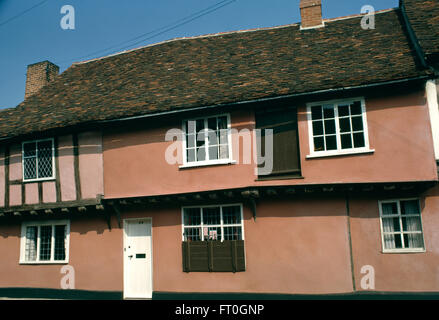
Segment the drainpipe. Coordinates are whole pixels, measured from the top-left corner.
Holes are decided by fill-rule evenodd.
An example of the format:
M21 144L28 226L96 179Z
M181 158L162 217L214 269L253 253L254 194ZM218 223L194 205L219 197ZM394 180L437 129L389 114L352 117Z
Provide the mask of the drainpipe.
M354 294L357 290L356 289L355 272L353 255L352 242L351 234L350 215L350 207L349 196L347 193L345 198L346 206L347 221L348 235L349 247L350 257L350 261L352 280L353 290Z

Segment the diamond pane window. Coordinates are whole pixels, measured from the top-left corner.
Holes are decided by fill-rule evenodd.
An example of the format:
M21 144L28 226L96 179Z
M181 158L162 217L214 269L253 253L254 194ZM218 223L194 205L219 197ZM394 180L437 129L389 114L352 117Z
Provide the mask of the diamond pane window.
M23 150L22 154L23 158L23 181L33 180L53 178L54 174L54 170L53 166L54 162L54 144L53 139L47 139L45 140L40 140L28 142L23 142Z
M22 231L23 237L21 258L20 263L53 263L66 262L68 256L69 222L64 220L65 221L59 221L36 223L24 223Z

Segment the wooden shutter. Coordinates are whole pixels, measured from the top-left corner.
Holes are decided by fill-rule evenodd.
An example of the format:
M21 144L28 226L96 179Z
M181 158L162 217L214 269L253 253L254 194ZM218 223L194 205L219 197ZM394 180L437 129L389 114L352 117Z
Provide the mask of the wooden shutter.
M287 174L300 175L301 171L300 169L299 150L297 127L297 111L294 107L293 109L260 112L256 114L256 128L262 130L261 145L262 155L264 155L265 149L265 138L264 129L273 129L273 168L272 175L278 175ZM264 167L263 163L260 167Z
M183 260L183 272L238 272L245 271L245 261L244 240L235 240L233 241L199 241L183 242L182 246Z

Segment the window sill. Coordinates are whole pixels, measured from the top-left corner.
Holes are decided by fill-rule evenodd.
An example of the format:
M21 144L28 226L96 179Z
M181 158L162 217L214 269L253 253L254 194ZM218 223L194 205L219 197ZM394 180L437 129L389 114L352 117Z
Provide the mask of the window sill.
M388 250L382 250L382 253L385 254L411 254L422 253L426 253L426 249L392 249Z
M348 155L367 154L374 153L375 151L374 149L362 148L363 149L353 150L342 151L328 152L320 152L322 153L317 152L306 156L306 159L310 159L327 157L342 156Z
M33 262L21 261L18 263L21 265L58 265L65 265L69 263L68 261L37 261Z
M213 166L217 165L221 165L236 164L237 162L238 161L226 159L228 160L214 161L199 162L186 164L179 166L179 169L193 168L200 167Z
M24 180L23 178L22 182L25 183L41 182L54 181L57 179L55 177L51 177L49 178L34 179Z
M304 177L300 175L283 175L285 176L280 175L276 176L272 176L268 175L269 176L260 176L254 181L268 181L279 180L283 180L304 179Z

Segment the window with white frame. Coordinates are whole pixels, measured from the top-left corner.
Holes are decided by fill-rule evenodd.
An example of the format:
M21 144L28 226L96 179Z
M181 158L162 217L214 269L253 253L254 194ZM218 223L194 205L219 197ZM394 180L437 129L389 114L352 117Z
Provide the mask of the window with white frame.
M45 139L43 140L39 140L23 142L22 147L22 155L23 177L23 181L42 180L54 178L54 139Z
M221 115L217 116L195 119L184 121L183 130L185 132L184 147L184 164L188 165L195 164L212 164L219 163L230 160L231 156L230 118L229 115Z
M242 207L241 205L220 205L216 206L192 207L183 207L183 241L196 241L217 240L221 241L228 240L243 240L243 230Z
M359 99L323 102L308 104L308 120L310 136L311 155L333 155L356 152L369 151L369 147L365 106L365 102L363 98Z
M64 263L68 261L68 250L70 227L68 221L54 221L52 222L23 223L22 228L21 253L20 263Z
M408 200L402 200L380 201L380 210L383 250L384 252L425 251L422 226L420 203L418 199L412 199Z

